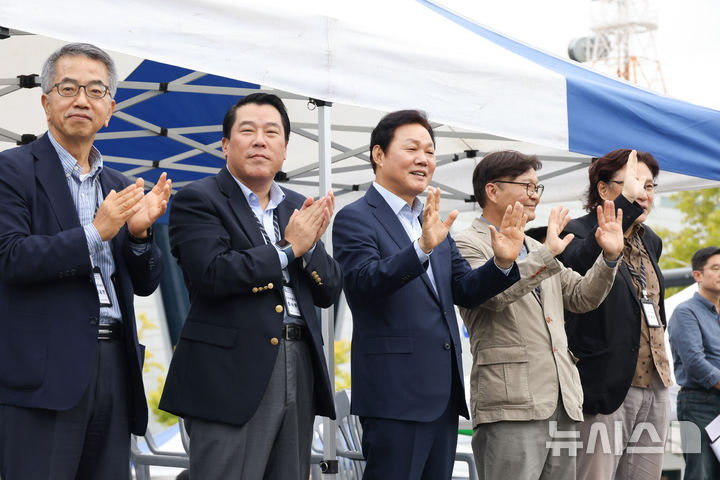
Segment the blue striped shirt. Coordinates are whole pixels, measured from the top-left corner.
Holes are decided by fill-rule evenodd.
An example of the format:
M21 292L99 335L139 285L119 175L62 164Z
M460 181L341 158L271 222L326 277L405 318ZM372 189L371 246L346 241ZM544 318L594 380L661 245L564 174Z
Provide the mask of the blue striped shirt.
M76 159L59 144L49 130L47 134L60 159L77 212L80 222L83 227L91 260L93 267L99 267L112 305L108 307L100 307L100 324L110 324L122 321L122 316L115 288L111 280L112 276L115 272L115 266L109 241L103 242L96 228L92 223L98 208L104 198L102 192L99 180L99 175L103 167L103 161L100 153L93 145L89 154L90 172L82 175L82 170ZM143 245L131 245L135 254L142 254L149 248L149 244Z

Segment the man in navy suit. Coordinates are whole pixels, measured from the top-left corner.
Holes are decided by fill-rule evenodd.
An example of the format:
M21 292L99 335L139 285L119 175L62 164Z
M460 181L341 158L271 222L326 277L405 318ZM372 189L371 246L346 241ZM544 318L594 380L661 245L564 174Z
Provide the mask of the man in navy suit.
M280 186L273 180L285 161L291 124L282 100L273 94L257 93L244 97L229 109L223 122L222 148L228 163L216 176L205 178L183 188L174 199L170 213L170 239L173 253L182 268L192 304L171 364L160 405L163 409L186 418L190 434L190 478L206 480L243 479L308 479L314 415L335 416L333 397L323 352L321 330L315 307L328 307L336 301L341 291L341 273L338 264L327 254L320 239L328 225L335 204L332 192L316 201Z
M161 253L152 242L151 225L165 210L172 186L164 173L149 194L143 195L143 179L132 182L120 173L104 166L102 157L93 144L96 132L108 122L113 111L117 77L113 60L103 50L88 44L68 44L51 55L44 65L41 78L43 107L47 116L48 132L31 144L0 153L0 475L3 480L82 479L128 479L130 433L143 434L148 420L142 378L144 348L138 343L132 294L150 295L158 285L161 271Z
M345 293L353 315L352 366L352 412L360 416L363 427L363 452L367 461L364 479L449 479L452 474L457 438L458 415L469 416L464 394L460 338L453 304L474 307L507 288L520 278L515 261L522 246L525 218L520 204L508 208L499 233L490 228L495 257L473 271L458 252L448 232L459 212L453 211L443 223L439 216L439 191L428 187L435 169L434 134L425 114L414 110L403 110L386 115L373 130L370 143L372 164L376 179L364 197L342 209L336 217L333 229L334 253L343 268ZM416 197L428 188L426 205Z

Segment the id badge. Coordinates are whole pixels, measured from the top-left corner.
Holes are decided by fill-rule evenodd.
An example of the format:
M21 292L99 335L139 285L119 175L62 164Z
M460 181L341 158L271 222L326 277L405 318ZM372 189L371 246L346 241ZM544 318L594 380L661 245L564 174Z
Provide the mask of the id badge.
M301 314L299 308L299 306L297 302L293 291L290 286L284 285L283 288L284 297L287 315L292 317L301 318Z
M97 266L93 268L93 276L95 284L98 294L99 302L101 307L111 307L112 305L111 301L104 282L100 269Z
M658 328L662 326L657 316L654 304L651 299L641 299L641 303L643 308L644 315L648 326L652 328Z

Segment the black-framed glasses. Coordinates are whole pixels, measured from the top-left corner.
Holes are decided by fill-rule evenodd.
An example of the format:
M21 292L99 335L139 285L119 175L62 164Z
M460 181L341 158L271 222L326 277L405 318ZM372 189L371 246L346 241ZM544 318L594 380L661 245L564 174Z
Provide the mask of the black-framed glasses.
M84 89L87 97L95 99L99 99L104 98L109 91L109 87L98 81L89 82L87 85L81 85L74 81L66 80L65 81L59 82L53 85L51 89L55 88L60 96L65 97L74 97L78 95L81 88Z
M648 183L650 184L645 184L643 188L648 193L654 193L658 186L658 184L654 183ZM610 180L606 183L615 183L621 186L624 185L624 181Z
M538 197L541 197L544 191L544 185L540 184L535 184L528 182L505 181L503 180L497 180L488 183L502 183L522 185L526 187L527 196L531 196L536 193Z

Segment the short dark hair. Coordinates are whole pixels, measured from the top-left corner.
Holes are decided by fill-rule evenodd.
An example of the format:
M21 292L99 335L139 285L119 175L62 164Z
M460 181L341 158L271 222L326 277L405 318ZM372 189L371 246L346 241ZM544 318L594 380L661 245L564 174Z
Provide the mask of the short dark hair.
M434 146L435 144L434 133L425 113L418 110L402 110L389 113L382 118L373 130L371 134L370 145L370 155L373 172L376 172L376 165L372 156L372 152L375 145L378 145L383 152L387 152L387 149L393 138L395 132L400 126L411 124L418 124L424 127L429 133Z
M603 204L603 200L600 196L597 187L600 181L609 182L614 173L622 168L627 162L631 149L617 149L608 153L602 157L594 160L590 167L588 172L589 180L589 185L586 195L586 199L584 207L588 212L592 212L598 206ZM659 174L659 166L653 155L647 152L637 151L637 157L638 161L647 165L654 179Z
M284 131L285 141L289 141L290 131L290 120L285 106L282 100L276 95L268 93L259 92L248 95L242 98L235 104L230 107L226 113L223 122L223 138L230 139L231 131L236 119L236 110L241 107L247 104L270 105L276 108L280 114Z
M511 150L504 150L491 153L485 156L476 166L473 173L472 181L475 198L479 205L484 208L487 200L485 189L486 184L505 177L515 178L532 168L536 171L542 169L542 162L534 155L529 155Z
M692 270L695 271L700 271L703 269L710 257L720 254L720 247L715 246L703 247L705 248L700 249L694 253L691 260Z

